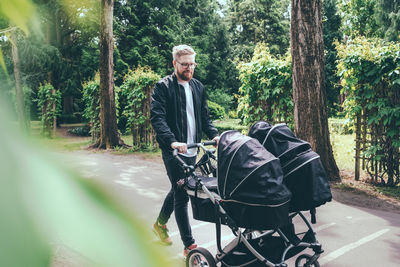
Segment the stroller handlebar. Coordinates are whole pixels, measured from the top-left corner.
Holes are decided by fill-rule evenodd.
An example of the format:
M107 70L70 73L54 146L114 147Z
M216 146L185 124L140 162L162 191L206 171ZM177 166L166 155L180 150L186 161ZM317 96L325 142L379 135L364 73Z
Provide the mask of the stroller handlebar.
M187 144L187 149L195 148L200 147L205 151L209 150L205 148L205 146L209 146L213 145L214 146L216 145L216 141L208 141L204 142L198 143ZM174 149L173 152L173 156L176 157L178 156L178 149Z
M189 149L191 148L195 148L199 147L203 149L205 153L207 153L211 154L215 152L215 150L210 149L210 150L205 147L205 146L209 146L213 145L214 146L218 143L215 141L207 141L205 142L197 143L187 144L187 148ZM179 155L178 153L178 149L174 149L172 155L179 161L183 168L187 169L192 167L193 169L193 166L188 166L182 159Z

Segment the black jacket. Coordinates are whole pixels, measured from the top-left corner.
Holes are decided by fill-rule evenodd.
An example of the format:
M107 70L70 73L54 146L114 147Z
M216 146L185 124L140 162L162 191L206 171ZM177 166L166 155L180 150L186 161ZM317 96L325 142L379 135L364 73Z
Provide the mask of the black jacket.
M182 85L179 85L175 73L165 77L156 83L152 95L150 118L153 127L156 133L156 138L162 150L172 150L170 146L175 141L187 143L187 125L186 102L185 91ZM210 139L218 135L218 131L213 125L209 115L209 111L206 98L206 91L204 85L196 79L193 78L188 82L193 94L193 101L196 124L196 142L201 142L202 132L204 131Z

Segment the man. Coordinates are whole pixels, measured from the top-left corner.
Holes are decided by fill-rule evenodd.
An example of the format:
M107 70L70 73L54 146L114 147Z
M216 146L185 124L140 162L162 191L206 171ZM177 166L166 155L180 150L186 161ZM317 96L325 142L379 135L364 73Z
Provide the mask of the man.
M174 46L172 53L173 59L174 73L161 79L155 86L152 96L151 109L151 122L156 134L157 141L162 151L162 156L164 163L171 185L171 189L166 197L156 222L153 227L154 230L164 244L168 245L172 244L166 225L173 211L175 212L175 217L184 247L184 256L186 257L190 250L197 247L193 238L189 221L188 212L188 204L189 198L185 190L176 183L184 176L183 171L176 160L172 155L173 149L178 149L181 158L189 165L194 165L197 152L196 148L187 150L187 144L200 142L203 130L209 138L218 142L219 138L217 129L213 125L209 117L209 112L206 97L206 90L202 83L192 77L196 66L195 59L195 52L192 47L185 45Z

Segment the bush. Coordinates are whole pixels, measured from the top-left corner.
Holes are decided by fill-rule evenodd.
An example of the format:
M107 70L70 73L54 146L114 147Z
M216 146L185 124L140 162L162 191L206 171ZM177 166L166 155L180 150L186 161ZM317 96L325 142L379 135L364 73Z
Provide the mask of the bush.
M155 135L150 122L151 93L155 83L160 79L160 76L153 71L148 67L140 67L140 66L134 70L130 70L124 79L123 83L120 87L120 94L126 103L121 113L126 119L127 130L131 131L133 137L133 141L132 145L142 147L151 146L155 146Z
M353 122L349 119L330 118L328 121L330 133L335 133L341 135L345 135L352 134L353 132L354 125Z
M48 84L41 85L38 92L38 105L41 111L41 115L40 116L43 127L41 133L47 136L51 136L51 130L53 127L53 119L58 117L61 112L61 93L59 90L55 90L51 84L47 83ZM55 104L55 110L53 107Z
M214 102L210 101L208 101L208 105L210 113L210 117L212 120L223 119L225 116L225 109L220 105Z
M78 136L91 136L90 131L90 127L88 126L82 126L80 127L76 127L69 130L68 129L68 133Z
M217 90L213 91L208 91L208 100L218 104L224 108L226 112L233 109L234 105L234 96L226 93L221 90Z
M216 121L215 120L214 125L217 129L220 134L224 132L225 131L231 130L235 130L241 132L245 134L247 134L248 130L248 127L240 124L240 119L225 119L227 120Z
M251 62L245 63L241 63L238 67L240 73L239 78L241 85L239 89L238 102L238 115L244 124L249 125L260 120L267 120L273 123L286 122L290 127L293 123L293 113L292 86L291 59L289 56L282 58L278 58L272 55L264 44L259 44L256 48Z

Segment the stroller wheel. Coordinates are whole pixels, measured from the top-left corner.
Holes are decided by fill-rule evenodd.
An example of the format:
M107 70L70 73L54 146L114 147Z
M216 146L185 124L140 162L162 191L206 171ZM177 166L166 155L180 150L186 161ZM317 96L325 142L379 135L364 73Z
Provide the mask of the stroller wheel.
M305 265L308 264L309 264L310 260L311 260L312 256L308 254L303 254L298 257L297 258L295 262L295 266L298 267L309 266L320 267L319 262L316 260L312 263L309 265Z
M186 259L186 267L216 267L215 259L212 255L207 249L199 247L190 251Z

